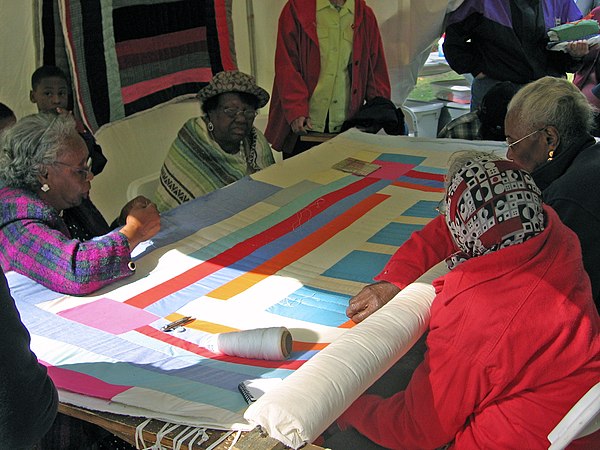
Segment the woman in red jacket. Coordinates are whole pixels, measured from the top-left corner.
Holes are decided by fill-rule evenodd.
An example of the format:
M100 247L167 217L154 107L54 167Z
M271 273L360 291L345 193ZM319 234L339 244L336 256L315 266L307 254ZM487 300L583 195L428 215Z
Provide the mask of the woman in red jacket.
M600 370L600 319L592 299L590 281L583 267L580 247L576 235L560 221L554 210L542 204L541 194L530 175L511 161L491 159L489 155L467 155L455 160L449 170L446 195L441 208L443 215L433 221L443 221L440 246L449 241L455 249L446 260L451 271L434 281L436 296L432 306L425 358L416 370L406 389L387 398L371 395L361 396L337 421L340 428L353 428L379 446L406 449L437 448L448 444L450 448L470 449L547 448L547 435L584 393L597 383ZM346 431L333 436L325 445L331 448L353 449ZM578 444L597 445L600 433L579 440Z
M280 14L275 59L275 75L268 120L265 136L275 150L284 152L284 157L296 154L286 143L309 131L337 133L343 121L354 116L366 100L371 100L376 97L391 98L391 88L379 28L373 11L361 0L289 0ZM348 89L336 95L335 90L331 96L323 94L318 95L318 104L314 103L313 93L333 90L318 88L329 81L338 86L347 83ZM331 63L325 48L342 60L323 70L322 63ZM311 116L311 108L324 112L322 120ZM340 105L348 105L341 113L344 117L334 120ZM322 72L327 72L328 77L321 77Z

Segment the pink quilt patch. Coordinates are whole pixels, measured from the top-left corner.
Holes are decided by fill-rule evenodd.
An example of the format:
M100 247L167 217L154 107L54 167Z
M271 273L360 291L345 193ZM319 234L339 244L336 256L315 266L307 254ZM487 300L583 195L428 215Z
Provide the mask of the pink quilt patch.
M407 173L415 168L415 164L408 164L396 162L384 161L376 160L372 162L382 167L367 176L380 179L391 180L396 180Z
M131 305L104 298L92 302L63 311L57 314L62 317L115 335L124 333L149 324L157 320L159 317L149 312Z
M70 370L64 369L49 365L45 362L40 360L40 362L47 367L48 373L57 388L67 390L73 392L95 397L110 400L115 396L132 388L132 386L113 385L102 381L95 377Z

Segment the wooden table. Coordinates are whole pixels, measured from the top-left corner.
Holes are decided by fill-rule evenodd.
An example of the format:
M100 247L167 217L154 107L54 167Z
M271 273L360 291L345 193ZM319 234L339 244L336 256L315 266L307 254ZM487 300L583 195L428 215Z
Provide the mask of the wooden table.
M63 403L59 403L59 412L64 414L99 426L128 443L135 446L135 438L136 428L147 419L142 417L127 416L104 412L94 411ZM198 446L194 444L193 448L206 449L218 441L224 439L213 450L283 450L289 448L278 441L263 434L257 429L247 432L242 432L241 436L233 446L237 433L206 429L206 433L210 438ZM158 420L153 420L143 428L142 435L145 443L156 443L157 435L166 423ZM181 430L177 430L164 436L160 444L169 449L173 449L173 441ZM312 444L308 444L302 449L311 450L319 450L323 448ZM180 447L184 450L192 450L185 443Z

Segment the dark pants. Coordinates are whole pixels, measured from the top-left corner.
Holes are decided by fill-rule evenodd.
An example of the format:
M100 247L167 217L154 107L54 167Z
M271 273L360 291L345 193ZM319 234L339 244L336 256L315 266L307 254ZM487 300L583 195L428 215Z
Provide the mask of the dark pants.
M130 445L98 426L64 414L59 413L56 418L51 428L41 441L33 446L31 450L135 450L135 447Z

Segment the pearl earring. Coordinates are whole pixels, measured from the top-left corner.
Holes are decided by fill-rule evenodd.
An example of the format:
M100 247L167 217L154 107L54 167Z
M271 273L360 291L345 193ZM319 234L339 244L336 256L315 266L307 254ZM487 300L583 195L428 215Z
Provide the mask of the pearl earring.
M45 183L41 186L41 190L44 192L48 192L50 189L49 185L46 183Z
M214 130L214 126L212 122L210 121L209 120L207 127L210 133L211 132Z

